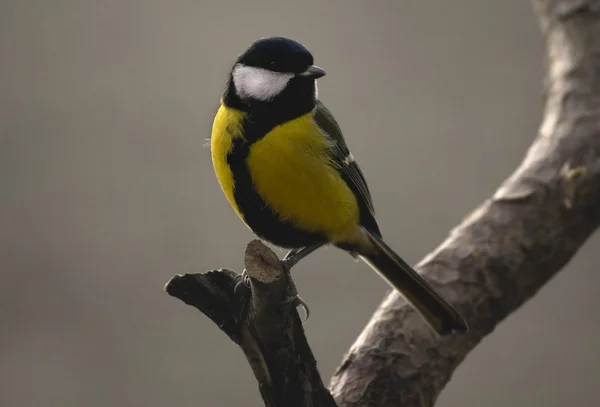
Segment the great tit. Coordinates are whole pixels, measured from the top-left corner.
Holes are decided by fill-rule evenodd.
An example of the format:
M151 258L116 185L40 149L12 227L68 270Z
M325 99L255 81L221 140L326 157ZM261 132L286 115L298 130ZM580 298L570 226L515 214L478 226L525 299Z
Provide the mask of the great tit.
M327 73L313 63L313 56L305 46L292 39L280 37L269 37L257 40L237 58L230 72L212 128L211 155L216 176L227 199L239 217L258 237L279 247L290 249L282 261L289 269L301 259L323 245L330 244L361 258L403 296L440 335L467 331L467 324L460 314L432 288L430 284L403 260L384 242L376 220L371 195L363 174L347 145L338 124L331 113L318 98L316 80Z

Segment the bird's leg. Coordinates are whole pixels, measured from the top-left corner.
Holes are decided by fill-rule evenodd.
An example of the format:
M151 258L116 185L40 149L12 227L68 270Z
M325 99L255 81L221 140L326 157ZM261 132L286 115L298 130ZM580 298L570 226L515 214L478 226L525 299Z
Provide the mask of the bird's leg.
M282 261L282 263L288 273L292 267L298 263L298 262L324 245L324 243L318 243L316 244L299 249L293 249L288 252Z
M316 250L324 245L324 243L320 243L298 249L290 249L281 261L282 266L285 272L290 273L291 268L304 258ZM300 306L304 309L306 316L303 322L307 320L310 312L307 304L302 298L298 296L298 292L292 279L290 279L290 285L287 298L282 301L283 304L291 303L296 307ZM250 288L250 282L249 278L245 268L239 276L240 281L236 285L233 292L237 295L241 295L243 288Z
M282 260L282 261L286 261L289 258L293 256L302 250L303 249L292 249L290 250L289 250Z
M286 272L290 273L292 267L297 264L301 260L319 248L323 246L323 243L319 243L299 249L291 249L281 261L283 267ZM298 292L292 279L290 277L290 285L287 298L281 302L284 304L291 303L296 307L301 306L304 310L306 315L303 324L308 320L310 313L308 305L298 294Z
M234 294L242 299L247 292L247 291L250 287L250 282L249 277L247 274L246 269L244 269L241 274L237 275L234 280L239 280L236 284L234 288Z
M240 280L236 285L234 289L234 292L238 292L241 287L239 286L242 284L246 286L246 287L250 287L250 282L249 277L247 274L246 269L244 269L241 274L236 278ZM291 249L287 253L282 260L282 262L285 262L296 254L302 250L303 249ZM289 272L288 268L285 270Z
M292 249L288 251L288 252L281 261L285 271L290 272L291 267L297 264L300 260L304 258L322 246L323 246L322 242L321 244L317 244L298 249ZM250 281L245 269L244 269L239 277L242 281L239 281L249 287L250 285Z

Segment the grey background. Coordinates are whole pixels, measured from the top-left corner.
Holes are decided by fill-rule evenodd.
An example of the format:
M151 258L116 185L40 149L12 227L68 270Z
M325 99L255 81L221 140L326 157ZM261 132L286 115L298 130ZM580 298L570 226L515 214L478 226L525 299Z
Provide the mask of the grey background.
M208 148L203 147L230 63L254 38L283 34L304 42L329 74L319 82L321 97L335 113L369 181L386 240L413 263L444 239L450 228L493 191L518 164L536 132L541 113L542 42L528 1L385 1L229 1L150 0L82 1L2 0L0 14L0 405L8 407L59 406L261 406L255 381L240 351L204 316L162 292L164 283L175 273L195 272L223 266L240 269L244 246L253 237L228 206L213 175ZM600 241L595 236L561 274L482 343L460 367L439 400L439 406L538 406L591 405L600 398L600 331L597 256ZM297 286L314 313L305 328L326 380L389 288L375 274L340 251L329 249L319 251L295 269Z

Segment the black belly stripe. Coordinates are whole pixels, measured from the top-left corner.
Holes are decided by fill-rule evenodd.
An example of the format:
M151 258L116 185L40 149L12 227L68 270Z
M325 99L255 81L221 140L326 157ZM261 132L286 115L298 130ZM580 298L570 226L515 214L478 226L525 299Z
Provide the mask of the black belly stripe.
M278 246L288 248L299 248L327 241L326 237L320 234L303 230L286 221L282 221L272 209L266 204L264 200L255 189L246 161L248 157L251 145L266 135L274 126L260 126L250 120L245 120L243 124L243 133L246 138L235 138L231 150L227 156L227 162L233 174L234 186L234 198L239 209L242 213L247 224L257 236Z

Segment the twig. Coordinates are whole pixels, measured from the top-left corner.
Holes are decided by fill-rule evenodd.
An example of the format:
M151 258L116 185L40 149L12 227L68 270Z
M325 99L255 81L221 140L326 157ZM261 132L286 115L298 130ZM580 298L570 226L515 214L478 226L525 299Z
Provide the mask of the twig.
M316 367L316 362L308 344L297 312L291 304L283 304L288 294L288 289L292 283L289 274L284 272L276 255L257 239L248 244L245 255L245 264L252 288L249 298L240 302L234 294L237 273L227 270L217 270L202 274L189 274L173 277L164 288L169 294L197 308L211 319L237 344L241 347L258 381L261 394L267 407L336 407L334 400L323 384Z

